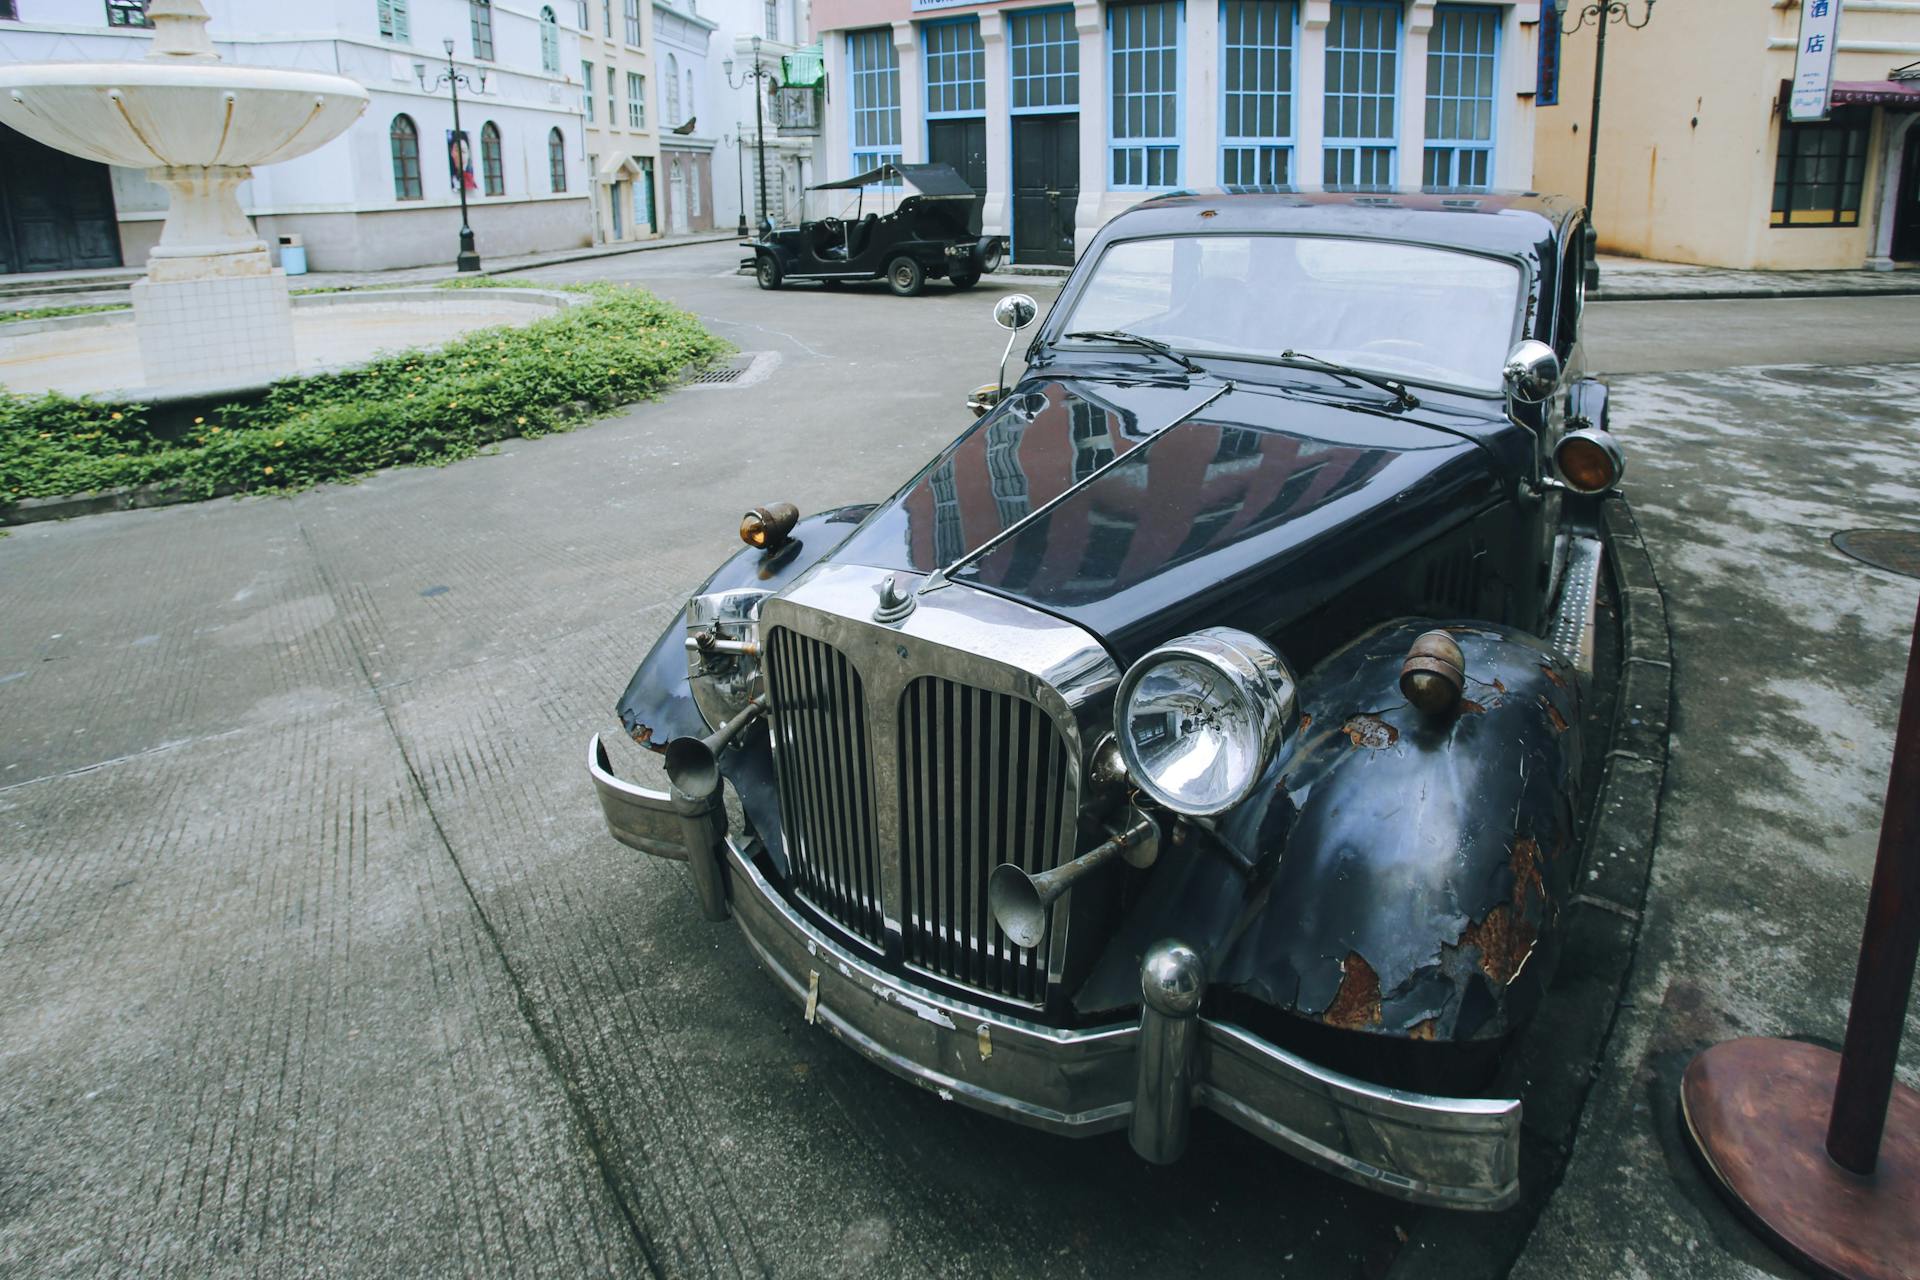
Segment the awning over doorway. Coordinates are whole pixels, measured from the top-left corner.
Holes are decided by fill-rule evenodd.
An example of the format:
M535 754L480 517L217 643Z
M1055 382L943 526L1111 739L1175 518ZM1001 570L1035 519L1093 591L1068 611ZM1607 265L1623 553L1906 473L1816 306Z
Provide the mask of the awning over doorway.
M644 176L641 169L631 156L621 153L613 153L603 159L595 175L596 181L605 184L613 184L623 181L636 180Z
M791 88L811 88L820 86L825 78L823 50L820 45L801 48L782 57L782 85Z
M1920 82L1909 81L1882 80L1858 82L1836 82L1832 85L1831 96L1832 105L1882 106L1892 110L1920 111Z

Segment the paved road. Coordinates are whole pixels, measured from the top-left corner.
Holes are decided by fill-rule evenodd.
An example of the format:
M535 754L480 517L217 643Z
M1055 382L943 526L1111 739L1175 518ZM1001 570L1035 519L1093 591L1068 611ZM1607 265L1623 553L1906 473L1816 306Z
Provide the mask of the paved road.
M543 278L638 278L696 310L741 348L779 356L754 386L679 394L605 424L440 470L405 470L292 498L221 502L22 528L0 548L0 1273L844 1274L1379 1274L1418 1215L1308 1173L1203 1116L1194 1158L1168 1171L1141 1166L1118 1138L1072 1144L979 1119L864 1065L801 1021L731 929L702 924L681 869L637 860L605 837L581 773L583 749L642 651L730 543L743 504L788 497L807 509L884 494L956 431L964 390L989 377L1000 347L988 290L902 301L871 292L759 291L730 272L731 248L713 245L551 269ZM1828 524L1910 523L1917 484L1909 446L1912 371L1824 388L1786 374L1620 378L1618 425L1636 449L1634 483L1664 569L1699 601L1683 621L1719 638L1681 696L1703 745L1687 773L1690 854L1659 862L1672 902L1652 1005L1684 970L1694 1002L1764 1026L1762 996L1830 1029L1857 888L1898 637L1912 611L1911 582L1842 563L1818 542ZM1594 350L1613 366L1797 359L1815 320L1877 360L1920 360L1920 299L1890 319L1823 302L1595 305ZM1678 1214L1665 1173L1619 1179L1603 1154L1574 1168L1594 1191L1559 1217L1559 1258L1597 1259L1613 1225L1586 1205ZM1743 861L1746 843L1715 829L1729 794L1789 835L1848 830L1837 853ZM1749 771L1770 762L1795 773L1807 820L1770 805ZM1609 1123L1634 1139L1632 1060L1602 1082ZM1849 755L1797 741L1801 717L1851 722ZM1790 668L1755 720L1745 698L1768 660ZM1765 308L1741 335L1698 319L1718 307ZM1780 966L1761 992L1736 996L1756 948ZM1692 899L1705 902L1716 945L1692 952ZM1684 1257L1693 1212L1665 1247L1631 1257ZM1752 472L1723 497L1707 496L1734 464ZM1825 475L1824 439L1849 460ZM1720 619L1762 622L1735 637Z

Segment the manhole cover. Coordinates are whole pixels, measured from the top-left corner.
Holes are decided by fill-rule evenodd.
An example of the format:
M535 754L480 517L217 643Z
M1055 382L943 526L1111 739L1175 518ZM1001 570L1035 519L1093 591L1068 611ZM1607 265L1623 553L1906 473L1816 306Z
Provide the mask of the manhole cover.
M1766 371L1764 377L1789 384L1827 389L1856 390L1871 390L1878 384L1871 378L1819 369L1775 369Z
M1920 578L1920 532L1891 530L1848 530L1833 534L1832 543L1842 552L1869 565L1914 578Z

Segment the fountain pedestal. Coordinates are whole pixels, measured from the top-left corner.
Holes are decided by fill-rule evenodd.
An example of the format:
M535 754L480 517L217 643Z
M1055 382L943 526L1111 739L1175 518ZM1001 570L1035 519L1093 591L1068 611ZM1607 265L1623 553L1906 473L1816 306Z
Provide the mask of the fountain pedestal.
M147 384L156 386L261 380L291 374L296 367L291 302L285 273L272 267L266 243L256 236L237 204L237 187L252 175L247 165L157 167L149 175L170 192L169 215L160 241L150 256L147 278L131 286L136 331Z

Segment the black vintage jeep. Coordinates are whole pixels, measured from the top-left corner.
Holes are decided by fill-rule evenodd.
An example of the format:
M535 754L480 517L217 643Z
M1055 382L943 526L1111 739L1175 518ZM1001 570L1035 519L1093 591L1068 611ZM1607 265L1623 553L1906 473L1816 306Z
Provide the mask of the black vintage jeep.
M829 283L883 279L899 296L915 296L928 278L946 278L957 290L970 288L1002 262L1004 239L975 234L976 193L946 164L887 165L847 179L810 188L806 195L806 219L797 226L776 228L765 224L741 266L751 269L761 287L774 290L788 280L817 280Z
M1582 211L1551 197L1183 193L1147 201L1098 233L1032 343L1023 379L976 396L984 416L886 502L807 516L779 503L746 514L744 540L647 656L617 706L625 733L663 754L668 791L618 779L597 735L587 764L613 835L636 849L685 862L706 915L734 918L777 981L849 1046L953 1101L1063 1134L1124 1129L1146 1159L1173 1160L1200 1105L1332 1173L1423 1203L1494 1210L1517 1198L1521 1101L1485 1093L1511 1037L1535 1010L1553 968L1618 682L1618 641L1597 597L1612 575L1606 506L1623 470L1600 383L1581 376ZM1012 297L996 313L1015 332L1036 318L1032 300ZM727 829L723 785L736 792L745 822Z

